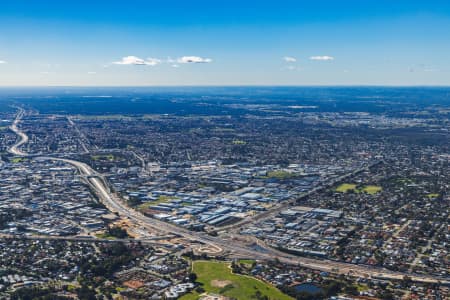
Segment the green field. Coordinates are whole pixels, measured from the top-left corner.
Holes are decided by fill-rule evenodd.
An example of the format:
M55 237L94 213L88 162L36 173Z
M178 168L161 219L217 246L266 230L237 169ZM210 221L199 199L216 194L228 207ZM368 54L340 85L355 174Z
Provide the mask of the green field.
M11 159L11 162L14 163L18 163L23 162L27 160L26 158L18 157L13 157L15 158Z
M339 185L335 190L335 191L343 193L345 193L351 190L355 190L357 185L355 184L351 184L346 183Z
M162 203L166 203L172 200L174 200L178 198L164 195L160 195L155 201L151 201L143 203L144 204L139 205L138 209L145 209L149 208L149 206L157 205Z
M437 193L430 193L432 194L428 194L427 197L430 199L437 198L441 195Z
M201 283L204 290L208 293L218 294L240 300L249 300L256 299L254 294L258 291L272 300L291 300L291 297L286 295L271 285L251 277L242 275L232 274L229 263L209 261L195 261L193 264L193 271L197 276L197 282ZM182 300L194 300L198 299L200 295L194 291L180 298Z
M336 192L345 193L352 191L356 193L361 193L361 192L373 195L378 193L382 191L382 187L380 186L373 185L369 185L357 188L357 184L344 183L340 185L335 189Z
M246 145L247 143L246 141L240 140L234 140L231 142L235 145Z
M251 265L255 263L256 262L255 260L247 259L242 259L238 260L239 265L240 264Z
M382 191L382 187L373 185L367 185L369 186L364 186L362 189L363 192L370 194L375 194Z

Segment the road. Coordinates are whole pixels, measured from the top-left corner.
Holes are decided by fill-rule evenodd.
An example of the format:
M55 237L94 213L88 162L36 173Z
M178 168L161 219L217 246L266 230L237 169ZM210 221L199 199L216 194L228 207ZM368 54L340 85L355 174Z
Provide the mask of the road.
M85 141L87 141L86 137L84 135L79 129L77 125L75 124L70 116L67 116L66 118L70 126L76 131L78 135L78 139L79 143L83 149L85 153L89 153L90 152L88 147L87 146Z
M15 144L8 149L8 152L14 155L21 156L27 156L27 154L19 149L20 147L28 142L28 136L17 127L25 113L25 111L21 108L20 108L13 123L9 128L16 134L18 135L19 139Z
M82 175L86 177L88 182L95 191L101 202L112 212L114 212L138 226L144 229L161 232L168 234L175 234L193 242L198 242L215 247L220 248L228 253L230 257L237 258L249 258L263 260L272 260L277 259L283 263L296 265L332 273L351 274L362 277L367 276L390 279L401 279L406 275L410 276L414 281L429 282L441 282L450 284L450 280L441 278L434 276L425 276L391 271L381 268L362 265L358 265L324 259L316 259L296 256L282 252L266 246L262 241L256 241L261 248L258 252L247 244L238 240L239 235L234 235L238 238L228 240L218 237L214 237L202 232L195 232L155 219L146 216L129 207L120 199L110 191L104 178L89 166L85 163L70 159L48 156L38 156L33 159L39 159L61 161L67 163L76 167ZM18 113L14 122L10 129L18 135L20 139L16 144L10 147L9 153L19 156L30 156L22 151L18 148L28 141L27 135L20 130L18 126L25 112L21 109ZM244 240L247 237L240 237Z

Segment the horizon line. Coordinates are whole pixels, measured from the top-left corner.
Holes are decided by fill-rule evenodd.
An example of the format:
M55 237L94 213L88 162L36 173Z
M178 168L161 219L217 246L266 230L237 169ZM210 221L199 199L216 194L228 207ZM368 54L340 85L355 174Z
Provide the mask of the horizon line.
M450 84L446 85L432 84L429 85L425 84L410 85L380 84L330 84L324 85L320 84L300 85L293 85L275 84L273 85L257 84L239 85L231 84L229 85L0 85L0 89L15 88L237 88L266 87L270 88L285 87L285 88L294 87L302 88L327 87L331 88L338 87L369 87L404 88L408 87L413 88L450 88Z

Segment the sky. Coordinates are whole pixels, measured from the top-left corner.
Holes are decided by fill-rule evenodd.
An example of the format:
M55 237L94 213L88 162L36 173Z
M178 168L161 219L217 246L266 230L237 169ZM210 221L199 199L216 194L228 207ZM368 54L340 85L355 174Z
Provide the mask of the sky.
M0 86L97 86L276 85L450 85L450 1L383 0L259 1L230 0L224 1L101 0L2 0L0 4Z

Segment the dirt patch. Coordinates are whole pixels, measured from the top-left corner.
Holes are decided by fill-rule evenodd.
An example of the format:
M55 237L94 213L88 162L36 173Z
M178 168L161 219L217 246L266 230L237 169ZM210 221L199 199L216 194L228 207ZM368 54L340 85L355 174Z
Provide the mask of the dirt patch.
M144 284L144 282L135 280L128 280L130 281L123 282L123 285L130 288L135 289L142 287Z
M201 296L199 300L230 300L230 298L224 296L212 294L206 294L208 295Z
M222 249L214 245L204 245L194 249L194 252L196 252L196 254L202 254L213 255L217 255L221 253L222 251Z
M232 282L228 280L212 280L211 282L211 286L221 288L223 288L228 285L232 284Z

